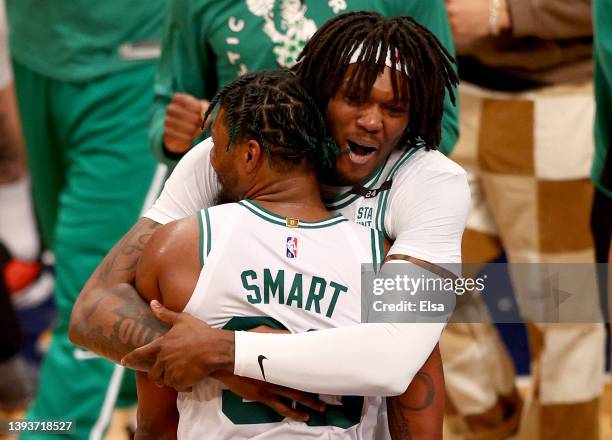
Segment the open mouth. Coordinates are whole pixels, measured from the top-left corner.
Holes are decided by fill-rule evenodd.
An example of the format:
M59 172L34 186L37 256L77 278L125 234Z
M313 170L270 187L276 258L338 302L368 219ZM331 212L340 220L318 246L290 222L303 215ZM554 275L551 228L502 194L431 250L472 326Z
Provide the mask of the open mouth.
M351 140L347 141L350 152L349 153L350 159L354 162L360 164L366 163L370 159L377 150L377 148L359 143Z

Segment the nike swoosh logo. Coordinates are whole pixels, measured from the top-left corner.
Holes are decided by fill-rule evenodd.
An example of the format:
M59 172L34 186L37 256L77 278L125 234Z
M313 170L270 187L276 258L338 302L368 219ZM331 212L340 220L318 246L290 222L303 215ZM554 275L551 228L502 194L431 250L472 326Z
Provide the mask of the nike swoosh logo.
M78 348L75 348L73 354L75 359L80 360L87 360L91 359L100 358L100 356L92 352Z
M265 373L264 371L263 364L263 360L267 360L267 358L265 356L261 355L258 356L258 361L262 374L264 381L266 381Z

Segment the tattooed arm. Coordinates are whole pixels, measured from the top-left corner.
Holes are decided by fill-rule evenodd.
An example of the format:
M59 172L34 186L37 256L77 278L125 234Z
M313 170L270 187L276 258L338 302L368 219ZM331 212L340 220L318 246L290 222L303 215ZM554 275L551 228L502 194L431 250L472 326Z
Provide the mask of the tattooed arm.
M415 440L420 439L433 440L442 439L443 416L445 403L444 384L444 376L441 357L438 344L429 358L414 378L407 390L403 395L387 398L388 422L392 440Z
M155 232L161 225L147 218L142 218L107 255L90 278L79 295L72 312L69 334L71 341L115 362L119 362L124 355L137 348L148 343L167 332L168 326L157 320L151 311L148 302L151 298L161 300L160 294L151 294L151 289L142 292L144 299L135 288L136 282L136 271L147 244ZM184 289L182 284L188 277L180 276L174 281L169 281L167 285L174 285L176 290L192 292L193 288L192 283ZM174 229L166 227L170 232Z
M119 362L122 356L129 352L150 342L167 332L170 327L156 319L152 313L148 304L138 293L132 285L125 283L107 288L96 288L80 296L72 312L69 335L72 342L90 350L108 359Z
M411 440L422 439L427 440L442 439L443 420L445 405L445 393L444 374L439 345L437 343L431 354L420 370L414 377L404 394L387 398L388 417L389 429L393 440ZM456 275L444 268L420 259L402 254L390 254L384 259L388 263L392 261L396 264L404 264L408 262L428 272L432 275L447 279L455 279ZM454 308L454 295L447 298L451 300L448 305L451 312Z
M135 276L135 285L139 293L148 301L157 300L165 304L169 309L178 312L184 309L195 287L200 271L198 240L199 226L195 215L158 228L150 239L137 264ZM135 439L140 440L157 439L167 440L177 439L178 411L176 405L177 392L171 388L156 385L146 374L138 373L137 378L138 402L138 424Z
M157 320L151 312L148 304L137 292L134 287L136 267L146 244L159 224L146 218L142 218L137 223L109 253L100 264L81 291L73 309L69 332L70 339L75 343L116 362L133 349L146 344L167 331L167 326Z

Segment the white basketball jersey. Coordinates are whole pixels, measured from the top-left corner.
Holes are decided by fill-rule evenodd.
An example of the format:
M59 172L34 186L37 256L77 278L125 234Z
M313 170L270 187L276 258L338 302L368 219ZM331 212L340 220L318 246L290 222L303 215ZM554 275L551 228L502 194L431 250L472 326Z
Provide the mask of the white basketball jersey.
M214 327L235 330L246 330L263 324L295 333L357 324L361 322L361 263L381 264L384 257L381 233L355 224L339 214L318 222L308 222L279 216L264 209L251 200L213 207L199 212L202 270L194 292L184 310ZM286 420L262 403L244 400L213 379L207 379L195 385L191 393L179 393L177 404L180 415L178 439L216 440L263 439L372 439L382 398L350 396L320 396L327 404L326 412L319 413L305 409L312 415L307 423Z

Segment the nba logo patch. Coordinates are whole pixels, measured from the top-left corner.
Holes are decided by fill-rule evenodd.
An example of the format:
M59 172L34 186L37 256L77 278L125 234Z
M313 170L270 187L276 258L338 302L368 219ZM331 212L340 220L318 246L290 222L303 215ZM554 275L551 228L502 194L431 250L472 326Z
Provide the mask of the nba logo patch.
M287 258L296 258L297 256L298 242L297 237L287 237L286 250L286 254Z

